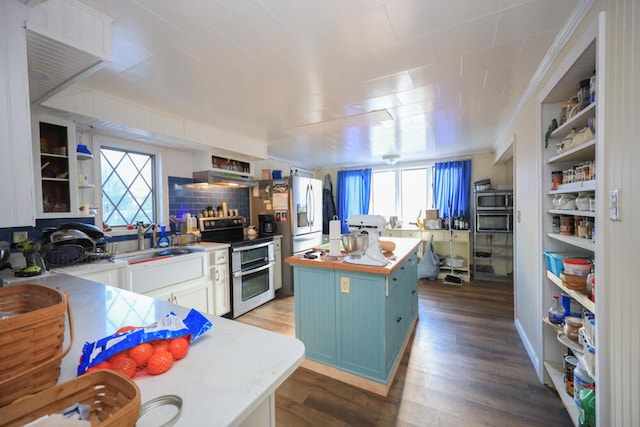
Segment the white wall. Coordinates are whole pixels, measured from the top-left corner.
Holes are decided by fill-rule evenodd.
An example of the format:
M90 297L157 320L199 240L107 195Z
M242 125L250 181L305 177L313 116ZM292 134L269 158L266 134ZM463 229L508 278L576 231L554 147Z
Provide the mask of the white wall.
M167 148L114 137L97 134L91 135L92 145L92 151L98 154L100 145L104 145L129 149L156 155L156 158L159 163L160 177L160 186L158 194L162 211L164 213L163 218L159 218L160 223L169 224L168 179L169 176L191 178L194 170L192 152L183 150L176 150ZM94 166L94 182L99 182L99 156L94 156L93 164ZM96 217L96 224L101 219Z

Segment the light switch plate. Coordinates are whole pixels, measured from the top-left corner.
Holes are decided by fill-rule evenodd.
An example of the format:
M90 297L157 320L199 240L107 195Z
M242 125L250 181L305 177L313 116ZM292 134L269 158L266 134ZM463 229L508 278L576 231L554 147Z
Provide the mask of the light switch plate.
M618 221L620 220L619 211L619 192L618 188L613 190L609 190L609 214L610 220Z

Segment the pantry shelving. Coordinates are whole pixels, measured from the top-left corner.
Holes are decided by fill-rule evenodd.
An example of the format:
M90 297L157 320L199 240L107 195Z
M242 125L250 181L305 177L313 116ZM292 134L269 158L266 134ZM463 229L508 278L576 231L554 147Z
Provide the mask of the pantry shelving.
M597 222L597 216L592 207L588 210L582 208L558 209L569 204L561 203L554 206L553 199L559 195L573 195L586 194L597 200L597 147L604 142L599 136L598 128L601 124L596 98L601 81L595 81L595 99L589 99L587 105L561 123L561 115L570 110L566 106L578 90L579 82L590 80L593 75L598 76L597 55L601 54L597 36L597 27L577 43L560 68L565 73L559 73L547 85L547 92L542 92L540 98L540 125L542 150L541 174L544 191L542 219L543 231L542 252L563 252L568 253L583 252L596 262L598 257L593 238L584 234L579 237L577 220L584 233L584 224ZM553 386L561 398L574 424L578 426L580 409L565 387L563 361L565 354L574 354L583 366L587 367L582 344L566 336L560 326L551 323L545 315L553 296L564 294L572 298L582 309L597 315L596 304L588 294L566 287L558 271L556 275L544 266L545 270L541 280L543 304L541 316L542 330L542 355L544 371L544 382ZM554 118L561 125L550 134L547 142L545 137ZM558 229L554 225L554 217L560 217L563 224L577 225ZM562 175L562 180L558 181L558 175ZM597 385L597 374L594 378Z

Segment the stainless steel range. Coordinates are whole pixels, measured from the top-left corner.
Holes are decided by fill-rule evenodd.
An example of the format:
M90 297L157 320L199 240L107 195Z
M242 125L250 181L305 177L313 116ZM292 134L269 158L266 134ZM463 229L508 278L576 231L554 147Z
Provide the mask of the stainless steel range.
M272 236L259 236L251 238L244 235L244 228L246 221L244 217L227 217L223 218L201 218L199 222L202 241L209 242L230 243L230 279L231 311L228 317L235 318L273 299L275 294L274 287L274 269L275 265L274 244Z

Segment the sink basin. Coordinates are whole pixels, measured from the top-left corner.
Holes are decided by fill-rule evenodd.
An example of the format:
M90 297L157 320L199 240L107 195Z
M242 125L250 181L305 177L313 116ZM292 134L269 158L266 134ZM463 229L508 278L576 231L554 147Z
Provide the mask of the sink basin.
M154 253L156 256L163 256L172 255L170 256L182 255L186 254L191 253L191 251L187 249L179 247L170 247L165 249L158 251Z
M139 264L145 262L156 261L190 253L192 252L183 248L171 247L159 251L142 253L132 254L128 256L120 256L117 258L127 261L129 265Z

